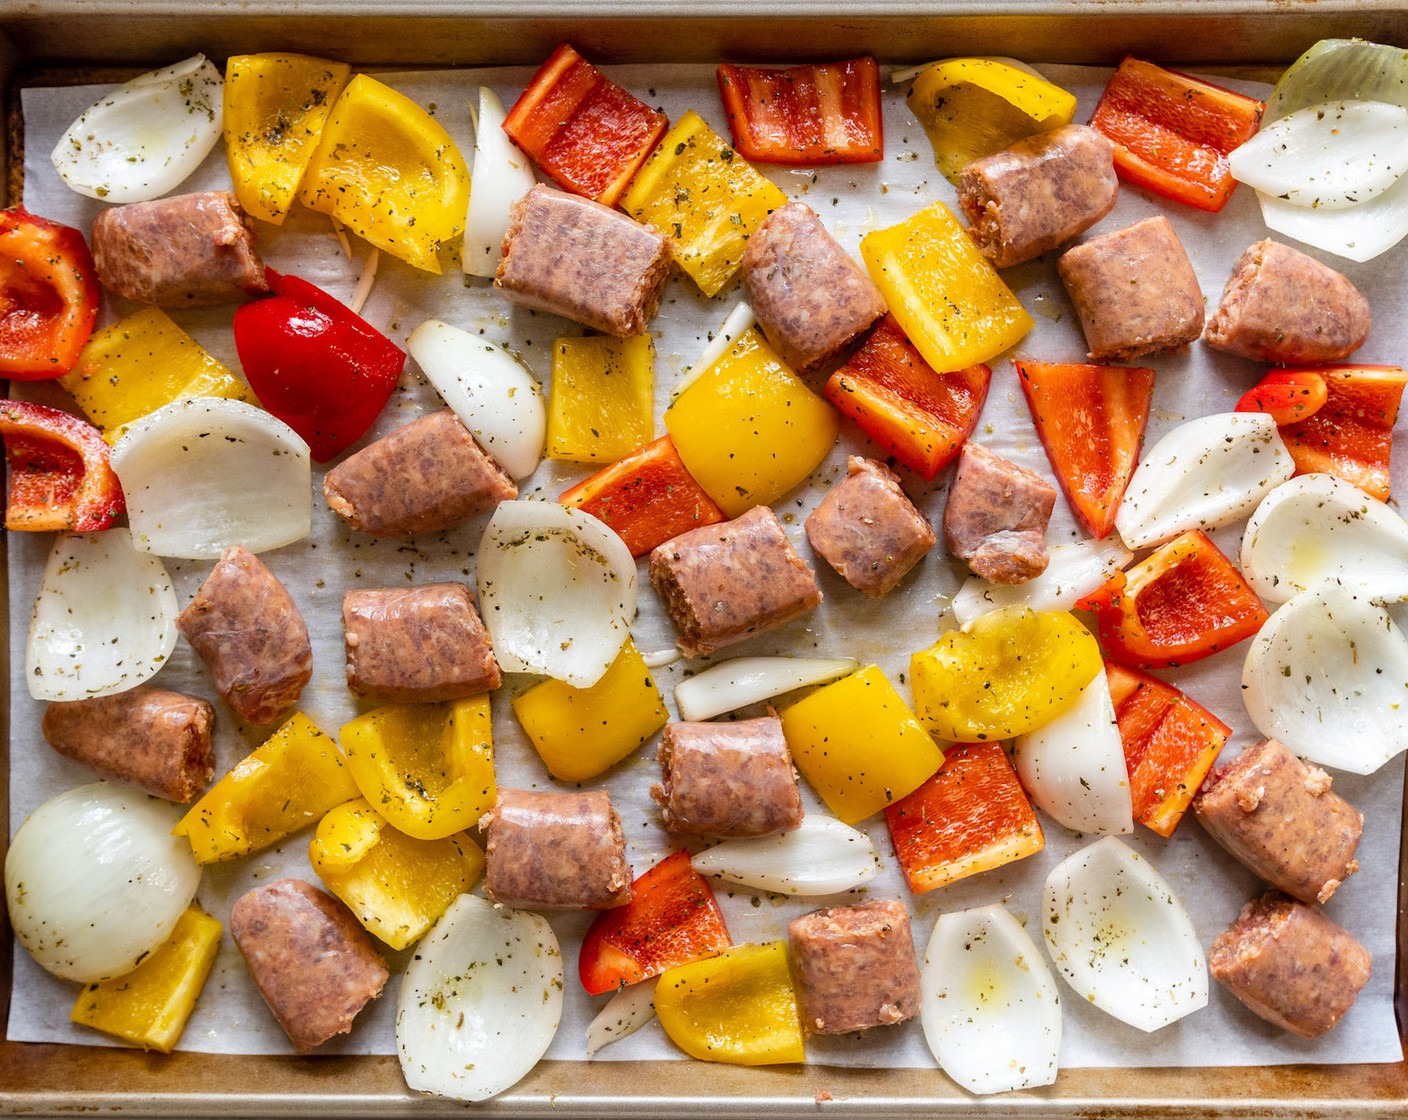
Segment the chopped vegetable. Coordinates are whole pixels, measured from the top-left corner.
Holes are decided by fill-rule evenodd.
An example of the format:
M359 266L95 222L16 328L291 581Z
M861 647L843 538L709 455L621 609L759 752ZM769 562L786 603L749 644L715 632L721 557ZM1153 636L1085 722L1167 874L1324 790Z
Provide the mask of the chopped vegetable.
M799 165L879 162L883 157L883 135L878 68L873 58L861 57L843 61L777 69L721 64L715 71L736 150L751 161Z
M702 721L779 695L807 685L823 684L859 669L859 663L849 658L742 657L719 662L675 685L674 696L682 720Z
M73 368L94 327L101 295L94 262L81 231L29 213L21 205L0 213L0 378L23 381L57 378Z
M998 584L971 574L950 602L950 610L961 627L986 613L1013 606L1025 606L1037 612L1070 611L1084 597L1095 591L1117 572L1133 560L1133 553L1115 536L1101 540L1081 540L1053 545L1049 549L1049 563L1041 575L1020 584Z
M621 988L601 1009L588 1026L586 1033L586 1056L590 1058L605 1046L629 1036L655 1018L654 998L655 984L637 984Z
M1408 235L1408 175L1401 175L1390 188L1372 199L1339 209L1313 208L1295 204L1264 193L1257 194L1263 221L1268 229L1305 244L1360 263L1369 261L1392 249Z
M1405 79L1408 75L1408 60L1402 47L1369 42L1362 39L1327 38L1316 42L1282 73L1266 103L1265 121L1275 121L1303 107L1335 98L1383 101L1408 106L1408 93L1405 89Z
M879 874L880 858L867 835L831 817L809 812L795 830L766 837L726 840L693 856L693 867L703 875L774 893L793 896L831 895L860 888Z
M653 439L654 366L655 354L652 338L645 334L624 339L602 336L579 336L559 338L554 341L547 429L547 456L552 459L609 464Z
M474 114L475 142L471 195L469 199L461 257L463 271L469 275L492 279L502 258L502 243L510 223L510 210L514 202L535 185L532 161L503 131L505 112L497 95L486 85L479 88L478 113Z
M1327 402L1328 390L1325 377L1319 371L1303 369L1278 369L1270 372L1240 399L1236 407L1239 412L1256 411L1268 413L1279 427L1292 424L1309 417Z
M0 400L0 431L9 468L9 484L4 527L12 531L56 531L94 532L108 529L126 508L123 489L111 466L109 448L93 425L59 409L22 401Z
M717 361L726 354L737 339L757 324L756 314L748 303L740 301L732 308L719 329L709 333L707 343L695 361L685 368L685 374L677 380L672 391L672 399L677 399L704 373Z

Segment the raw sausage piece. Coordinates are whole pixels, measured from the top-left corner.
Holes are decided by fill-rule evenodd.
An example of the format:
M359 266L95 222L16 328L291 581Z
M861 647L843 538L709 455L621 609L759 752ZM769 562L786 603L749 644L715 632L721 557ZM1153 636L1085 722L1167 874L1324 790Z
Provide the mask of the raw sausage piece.
M1306 905L1275 890L1245 904L1234 924L1215 938L1208 956L1212 976L1258 1016L1303 1038L1316 1038L1333 1028L1349 1009L1372 974L1371 954L1353 937L1316 907Z
M1331 779L1321 768L1308 766L1276 740L1267 740L1248 748L1232 762L1215 769L1193 801L1193 811L1206 831L1233 856L1273 886L1308 904L1325 903L1359 866L1354 856L1362 831L1363 815L1330 789Z
M657 309L672 262L670 243L653 228L596 202L538 184L513 205L494 284L511 303L564 316L620 338L644 333Z
M486 833L485 895L494 901L511 907L592 910L612 909L630 902L633 877L627 860L620 820L605 790L560 793L500 788L494 808L479 822Z
M902 902L883 900L860 906L824 908L793 920L788 929L804 1029L813 1034L838 1034L902 1022L914 1017L920 1009L919 971L907 913Z
M208 191L106 208L94 220L92 249L99 280L105 289L136 302L166 306L188 306L229 302L267 291L264 266L255 246L255 238L233 193L222 191Z
M57 752L119 779L129 781L157 796L186 803L205 788L213 774L212 739L214 708L207 701L145 684L118 694L69 702L53 702L45 710L42 727L46 740Z
M1111 143L1099 132L1085 125L1071 124L1023 139L1007 149L969 164L960 173L958 201L970 224L969 233L983 254L998 269L1024 263L1075 238L1108 214L1115 206L1118 190Z
M1170 221L1160 215L1090 240L1067 251L1058 259L1058 272L1077 311L1092 361L1120 362L1153 352L1173 349L1199 338L1204 326L1204 301L1194 269Z
M380 993L390 974L370 935L339 901L303 880L286 878L255 888L236 900L230 915L230 932L260 993L294 1045L301 1050L312 1049L336 1035L349 1032L357 1013Z
M408 589L362 589L345 592L343 605L348 688L357 696L392 702L440 702L471 697L499 687L502 676L489 637L466 586L453 582L424 585Z
M190 605L179 615L176 626L210 669L216 689L233 711L248 722L262 726L273 722L295 705L312 674L312 655L307 626L287 590L256 556L239 545L226 550Z
M411 422L350 456L324 476L323 492L328 505L354 529L380 537L407 537L451 528L505 500L517 498L516 484L482 449L452 411L445 409Z
M677 833L723 839L759 837L796 829L804 816L797 778L779 718L774 715L736 722L675 722L666 726L658 753L663 779L650 793L661 806L665 828Z
M814 575L790 543L771 508L759 505L731 522L693 529L657 547L651 554L649 568L651 583L660 595L679 634L678 645L687 658L706 654L789 622L815 608L822 600Z
M891 591L937 542L929 522L901 489L898 475L875 460L850 455L847 462L848 476L831 488L804 522L810 546L854 587L867 597L878 598Z
M797 201L775 210L750 237L740 264L749 300L763 332L785 362L798 372L809 373L834 362L851 342L887 311L881 293L858 263L837 243L811 208Z
M1344 275L1299 251L1267 238L1250 246L1239 256L1205 336L1206 342L1217 349L1254 360L1285 364L1331 362L1345 358L1363 344L1372 328L1369 302Z
M1049 563L1045 537L1057 491L1041 477L971 441L964 444L954 482L950 488L943 519L944 540L950 553L966 561L973 573L996 583L1015 584L1040 576Z

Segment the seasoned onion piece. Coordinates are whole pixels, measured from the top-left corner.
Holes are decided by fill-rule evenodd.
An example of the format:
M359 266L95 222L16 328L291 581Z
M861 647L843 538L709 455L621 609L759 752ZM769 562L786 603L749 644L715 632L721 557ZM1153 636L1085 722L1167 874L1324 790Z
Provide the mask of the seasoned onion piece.
M703 721L804 686L825 683L850 673L859 667L859 662L849 658L828 658L760 657L736 658L720 662L675 685L674 695L681 719L688 721Z
M1025 605L1038 612L1071 611L1079 599L1101 587L1115 572L1122 569L1133 560L1133 553L1114 535L1102 540L1090 539L1053 545L1049 550L1049 564L1042 574L1024 583L1008 585L993 583L974 575L966 580L951 602L950 609L959 625L966 625L983 614L1010 606Z
M780 894L799 896L830 895L857 888L875 878L880 869L879 856L867 835L831 817L808 813L797 830L766 837L728 840L694 855L692 865L700 874Z
M623 987L606 1003L588 1026L586 1032L586 1053L589 1058L605 1046L629 1036L655 1018L655 983L640 982Z
M480 86L477 112L474 116L475 142L472 181L461 254L462 267L465 274L486 278L494 277L502 255L502 243L509 224L509 211L513 203L535 185L532 162L502 129L505 113L499 98L489 87Z

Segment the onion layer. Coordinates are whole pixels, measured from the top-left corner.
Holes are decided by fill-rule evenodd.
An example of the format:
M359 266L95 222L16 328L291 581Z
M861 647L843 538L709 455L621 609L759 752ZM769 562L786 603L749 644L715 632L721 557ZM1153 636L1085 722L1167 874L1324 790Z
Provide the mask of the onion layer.
M681 719L689 721L701 721L771 698L800 687L828 682L851 673L859 667L859 662L849 658L742 657L720 662L675 685L674 695Z
M502 129L505 113L501 102L491 88L480 86L478 111L475 117L475 143L471 190L466 219L461 258L464 273L483 278L493 278L502 256L502 243L509 224L509 211L515 201L533 187L535 180L532 163Z
M780 894L799 896L829 895L858 888L876 877L880 869L879 856L867 835L834 818L807 813L798 829L774 836L724 841L693 856L692 865L700 874Z
M589 1058L605 1046L629 1036L655 1018L655 984L643 982L626 986L620 990L606 1003L588 1026L586 1032L586 1053Z

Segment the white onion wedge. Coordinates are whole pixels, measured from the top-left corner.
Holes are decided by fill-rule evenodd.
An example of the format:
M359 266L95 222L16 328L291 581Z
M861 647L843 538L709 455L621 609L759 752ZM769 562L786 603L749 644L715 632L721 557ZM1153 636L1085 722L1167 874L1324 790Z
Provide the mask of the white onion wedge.
M556 936L547 921L537 914L497 906L478 896L461 894L421 941L405 972L397 1001L396 1038L402 1072L411 1090L467 1101L485 1100L511 1087L533 1068L552 1042L560 1022L563 1000L563 963Z
M312 503L310 451L307 444L289 426L262 409L241 401L217 398L195 398L172 403L130 424L111 452L111 463L126 496L134 546L158 555L191 559L215 559L237 543L256 553L291 544L310 532Z
M533 474L541 459L546 435L547 411L540 385L524 364L511 352L434 318L419 325L407 339L407 349L438 393L489 455L515 480Z
M1245 705L1250 718L1262 734L1279 740L1295 753L1321 765L1368 775L1408 746L1408 642L1386 610L1334 583L1299 593L1277 609L1254 638L1244 665L1242 682Z
M1283 603L1298 593L1332 580L1375 601L1393 601L1408 598L1408 522L1384 503L1369 496L1355 486L1329 474L1309 474L1293 478L1270 492L1249 518L1243 537L1240 556L1242 572L1255 592L1269 603Z
M532 162L501 128L506 114L497 94L482 85L479 89L478 111L474 115L475 142L471 190L466 219L461 258L464 274L492 279L501 260L503 239L509 225L509 211L513 203L535 185Z
M1061 824L1077 832L1100 835L1133 832L1131 793L1125 756L1106 674L1102 668L1072 707L1038 729L1016 737L1013 744L1013 759L1020 781L1035 805Z
M636 564L619 536L590 514L562 507L558 502L501 501L480 540L477 574L481 614L490 633L496 657L504 671L544 674L583 689L596 683L611 665L628 636L637 603Z
M1154 1031L1207 1005L1208 978L1205 954L1188 914L1163 877L1147 861L1121 841L1108 836L1073 854L1051 871L1046 883L1043 921L1045 940L1058 970L1079 995L1121 1021L1144 1031Z
M1000 903L939 916L926 949L920 977L922 1026L928 1046L947 1075L970 1093L985 1094L1051 1084L1056 1080L1062 1033L1061 1007L1056 982L1031 937Z
M159 198L175 189L197 169L221 137L223 125L223 79L220 71L200 53L173 65L141 75L115 88L82 113L61 138L50 156L55 169L73 191L111 203L131 203Z
M1265 413L1219 413L1189 421L1170 431L1143 457L1126 490L1114 524L1129 548L1140 549L1165 543L1188 529L1218 529L1248 514L1271 489L1293 476L1294 464L1279 435L1274 420Z
M777 696L800 687L825 683L846 675L859 668L859 662L849 658L822 659L821 658L772 657L742 657L720 662L677 684L673 694L682 720L701 721Z
M1397 245L1408 233L1408 175L1403 175L1391 187L1376 197L1343 209L1323 209L1300 206L1261 192L1256 193L1264 224L1271 230L1308 245L1359 263L1371 260Z
M672 398L678 398L723 355L737 338L756 324L756 316L750 305L741 301L729 313L720 329L713 335L700 355L672 390Z
M700 874L780 894L798 896L830 895L858 888L876 877L880 868L880 857L867 835L831 817L807 813L798 829L765 838L727 840L693 856L692 865Z
M1026 605L1037 611L1071 611L1079 599L1101 587L1116 571L1121 570L1133 560L1133 554L1115 535L1101 540L1090 539L1053 545L1049 551L1049 565L1042 574L1024 583L1009 585L996 584L976 576L969 577L952 599L950 609L957 622L964 625L991 611L1015 605Z
M163 666L176 645L178 608L174 587L160 559L135 549L127 529L115 528L93 535L60 535L52 546L34 606L27 641L25 675L31 697L43 701L77 700L121 693L149 679Z
M655 1016L655 983L636 983L622 988L606 1003L588 1026L586 1032L586 1055L590 1057L607 1045L629 1036L651 1021Z
M1373 43L1366 40L1328 38L1317 41L1282 73L1266 103L1263 122L1273 122L1305 106L1337 98L1383 101L1408 106L1408 55L1402 47Z

